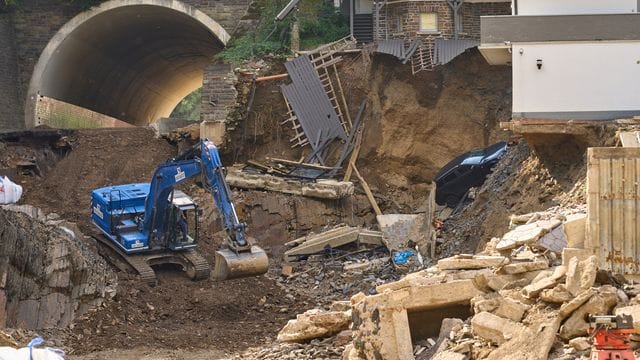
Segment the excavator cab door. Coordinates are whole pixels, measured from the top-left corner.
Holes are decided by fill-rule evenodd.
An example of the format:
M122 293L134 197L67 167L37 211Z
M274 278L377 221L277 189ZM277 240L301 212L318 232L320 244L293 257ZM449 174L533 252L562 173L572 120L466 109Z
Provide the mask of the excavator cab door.
M175 190L173 195L172 204L169 208L168 220L169 225L167 231L168 247L173 250L181 250L195 247L197 243L199 234L199 212L196 204L185 194L178 190Z

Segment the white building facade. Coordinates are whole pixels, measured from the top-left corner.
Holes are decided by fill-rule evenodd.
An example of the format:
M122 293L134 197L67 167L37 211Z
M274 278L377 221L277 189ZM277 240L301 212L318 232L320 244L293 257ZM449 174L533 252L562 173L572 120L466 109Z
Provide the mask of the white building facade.
M489 63L497 65L511 65L513 73L513 118L600 120L624 118L640 115L640 16L638 12L638 0L512 0L512 16L490 16L481 18L481 43L480 50Z

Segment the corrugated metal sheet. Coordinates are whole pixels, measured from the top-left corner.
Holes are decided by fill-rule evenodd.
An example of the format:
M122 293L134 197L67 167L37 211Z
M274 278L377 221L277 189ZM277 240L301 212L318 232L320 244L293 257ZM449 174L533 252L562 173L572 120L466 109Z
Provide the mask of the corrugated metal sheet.
M585 247L599 257L599 267L623 274L640 274L640 226L638 215L640 208L640 148L588 148L587 196L588 214L587 234Z
M302 56L284 64L292 81L291 84L281 86L282 91L293 111L307 139L314 150L334 139L339 138L343 140L347 140L347 135L336 112L329 98L313 65L307 56Z
M468 49L479 45L479 41L471 39L450 39L437 38L435 41L435 65L445 65L456 57L464 52Z

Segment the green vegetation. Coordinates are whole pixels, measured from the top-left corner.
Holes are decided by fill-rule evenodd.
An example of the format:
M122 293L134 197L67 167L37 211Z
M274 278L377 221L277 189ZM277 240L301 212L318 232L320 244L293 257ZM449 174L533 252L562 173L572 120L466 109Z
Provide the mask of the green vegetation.
M290 46L291 36L290 31L292 22L297 18L299 22L301 49L310 49L339 39L349 34L348 17L335 9L332 4L322 0L302 0L299 5L299 12L293 12L282 21L275 21L276 14L287 5L288 0L259 0L256 8L260 15L259 23L256 28L233 40L218 57L234 65L253 58L269 55L276 57L283 57L291 53Z
M185 97L175 108L172 112L170 116L172 118L176 118L189 120L194 121L200 121L201 103L201 88L194 91Z

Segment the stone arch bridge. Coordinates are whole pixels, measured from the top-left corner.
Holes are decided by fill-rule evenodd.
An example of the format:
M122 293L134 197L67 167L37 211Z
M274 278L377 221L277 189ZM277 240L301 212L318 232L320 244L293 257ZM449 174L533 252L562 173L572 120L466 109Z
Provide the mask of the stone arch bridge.
M216 108L204 113L205 120L223 120L226 115L225 107L235 100L233 83L224 79L229 75L230 68L215 61L214 57L227 43L232 35L251 25L252 21L247 14L252 0L109 0L87 9L66 0L22 0L17 8L0 8L0 123L0 132L33 127L47 122L51 107L62 105L71 112L110 117L135 125L145 125L159 118L168 116L182 98L205 83L206 99L203 103Z

